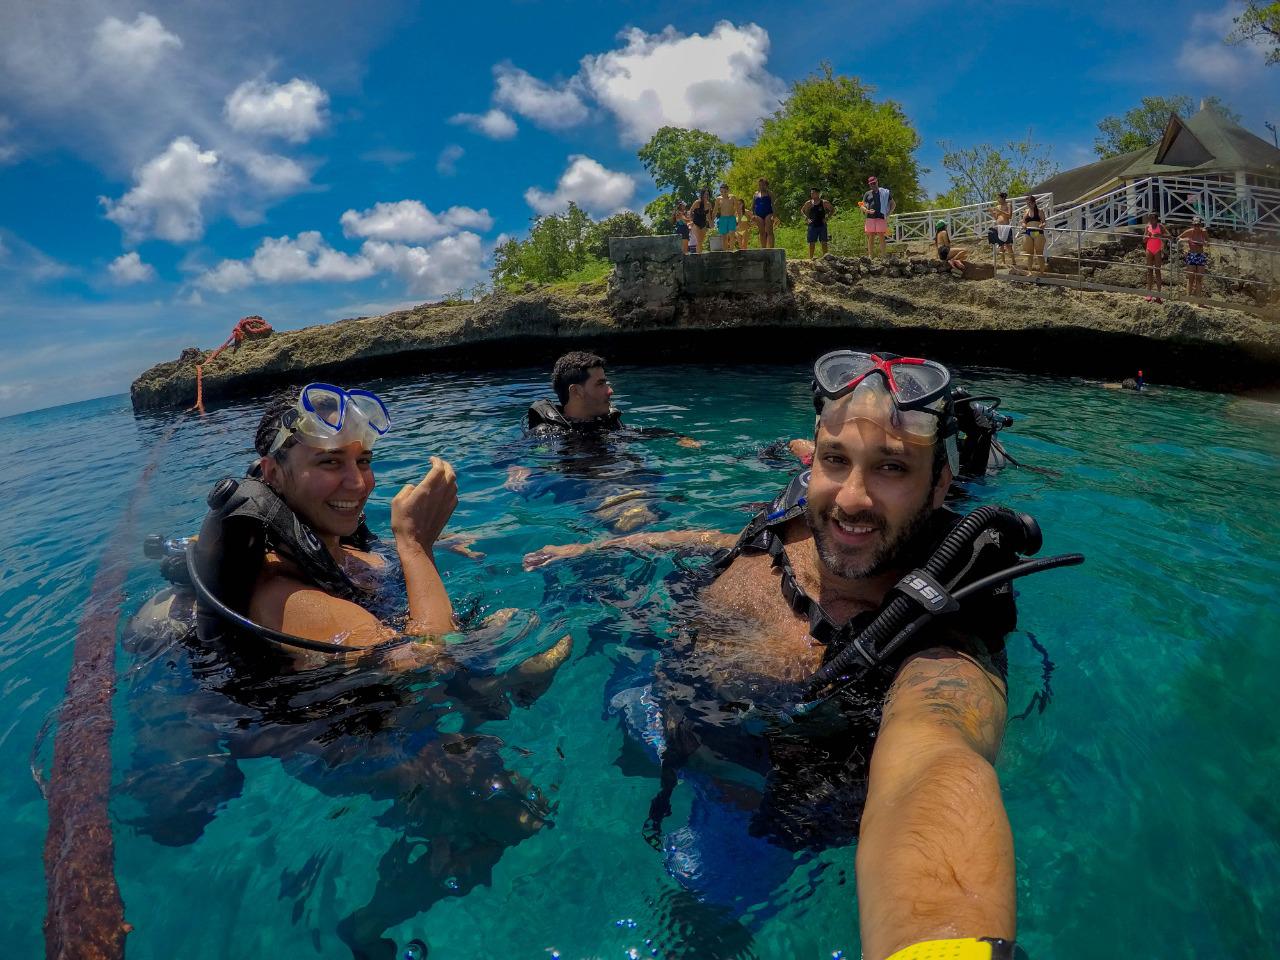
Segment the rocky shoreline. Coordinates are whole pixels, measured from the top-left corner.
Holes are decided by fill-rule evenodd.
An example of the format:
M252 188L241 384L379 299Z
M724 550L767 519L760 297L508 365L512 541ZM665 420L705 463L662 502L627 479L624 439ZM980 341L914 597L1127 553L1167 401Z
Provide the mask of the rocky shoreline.
M990 278L990 264L972 264L961 274L926 258L872 260L829 256L817 260L789 262L785 293L683 297L661 303L630 303L614 281L583 284L574 289L529 286L521 293L495 293L474 302L430 304L377 317L349 319L251 339L204 366L202 387L206 404L214 404L313 379L350 380L448 369L519 367L545 363L571 347L598 349L614 362L779 362L809 359L817 351L838 346L862 346L929 355L954 364L1008 367L1027 372L1121 380L1141 366L1149 381L1226 390L1258 390L1280 385L1280 315L1169 302L1147 303L1137 296L1010 283ZM133 381L130 394L135 411L184 409L196 400L196 365L210 352L190 347L176 360L157 364Z

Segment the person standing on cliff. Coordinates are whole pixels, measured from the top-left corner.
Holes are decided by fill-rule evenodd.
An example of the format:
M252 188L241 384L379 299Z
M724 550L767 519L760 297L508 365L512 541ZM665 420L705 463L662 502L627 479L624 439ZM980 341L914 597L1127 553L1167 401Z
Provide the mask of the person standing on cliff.
M689 209L690 226L693 237L693 247L695 252L700 253L706 252L706 236L712 209L712 203L709 189L703 187L698 198Z
M753 199L752 211L755 224L759 233L761 250L774 247L774 226L775 216L773 208L773 200L767 179L762 177L758 181L758 189Z
M727 183L721 183L719 196L716 198L714 207L715 211L717 233L722 237L723 243L722 249L726 251L733 250L737 248L738 208L738 201L731 193Z
M1182 232L1177 238L1179 243L1186 242L1188 251L1185 258L1187 288L1189 297L1204 297L1203 281L1208 262L1208 248L1209 236L1201 216L1195 216L1189 229Z
M832 204L821 197L821 191L816 187L811 187L810 198L802 207L801 211L807 222L807 237L809 252L809 260L814 258L815 244L821 243L823 256L828 252L829 235L827 221L834 212Z
M671 218L674 225L674 233L681 238L682 253L687 255L689 251L690 225L690 215L684 201L677 201L676 206Z
M988 230L988 240L993 249L993 264L998 256L1002 259L1007 256L1010 268L1016 267L1016 255L1013 244L1012 209L1007 192L999 192L997 203L988 210L994 221L994 225Z
M878 237L881 255L887 253L887 217L894 212L896 205L888 188L880 187L875 175L868 177L869 190L864 194L862 206L865 212L865 223L864 230L867 241L868 257L875 257L876 238Z

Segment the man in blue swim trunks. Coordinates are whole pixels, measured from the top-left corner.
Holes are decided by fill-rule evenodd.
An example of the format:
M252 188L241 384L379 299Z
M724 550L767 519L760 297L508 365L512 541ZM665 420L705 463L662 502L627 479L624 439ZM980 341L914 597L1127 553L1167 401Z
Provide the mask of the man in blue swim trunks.
M840 350L815 366L816 453L805 500L762 518L773 538L769 546L716 531L692 530L639 534L591 544L546 547L525 557L526 570L602 547L640 550L733 548L717 578L700 594L710 617L721 624L720 636L698 637L707 671L752 692L799 681L818 670L827 654L812 617L798 613L796 591L834 624L851 624L876 612L905 573L915 567L953 478L953 446L942 427L952 413L948 380L933 363L934 385L908 382L928 362L884 360L876 356ZM1007 710L1002 637L1011 628L1009 591L994 590L980 613L921 639L888 676L865 689L880 705L873 738L856 860L862 953L869 960L942 956L939 938L954 957L1012 957L1016 910L1013 840L993 764L1002 738ZM833 390L819 374L825 360L848 358ZM839 805L837 818L857 814Z
M820 243L823 255L827 254L829 237L827 219L835 213L832 204L821 196L821 191L816 187L811 187L810 198L802 207L801 211L807 221L807 239L810 259L814 258L815 244Z
M731 193L727 183L721 183L720 192L715 202L716 226L717 232L723 241L723 250L728 251L737 249L737 238L738 220L737 216L738 200Z

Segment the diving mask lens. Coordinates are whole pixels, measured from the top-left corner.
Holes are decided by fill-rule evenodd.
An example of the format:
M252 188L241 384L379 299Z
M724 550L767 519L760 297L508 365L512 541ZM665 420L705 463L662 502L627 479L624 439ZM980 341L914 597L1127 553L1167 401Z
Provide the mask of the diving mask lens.
M866 374L876 366L869 354L850 351L837 351L823 356L815 364L815 380L820 390L831 396L837 396L848 383Z
M890 361L895 387L895 395L900 403L906 404L930 400L940 395L949 384L950 378L945 368L930 361L917 361L904 359L899 361Z
M348 402L361 413L369 427L379 436L385 435L390 426L390 417L387 407L381 399L370 391L356 389L347 391Z
M821 393L834 400L851 392L868 379L881 380L892 393L898 405L925 407L944 395L950 380L949 372L941 364L917 358L886 357L855 351L837 351L821 357L815 365L815 383ZM874 372L878 377L867 377Z
M347 401L346 391L328 384L312 383L303 388L300 395L300 411L299 426L309 425L315 429L318 436L331 436L341 430L345 420Z
M276 438L269 452L274 453L292 436L309 445L324 448L358 441L369 448L390 429L390 418L385 404L373 393L363 390L348 391L330 384L312 383L302 388L296 407L286 412Z
M918 443L932 443L937 434L946 402L942 397L923 408L902 409L878 376L863 380L851 393L824 403L820 419L829 432L839 433L844 424L854 420L863 420L876 424L889 433L907 442Z

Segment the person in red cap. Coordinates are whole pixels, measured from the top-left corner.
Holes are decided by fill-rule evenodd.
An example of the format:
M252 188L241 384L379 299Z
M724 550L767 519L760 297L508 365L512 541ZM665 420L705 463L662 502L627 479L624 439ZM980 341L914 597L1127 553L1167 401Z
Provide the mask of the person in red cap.
M888 189L880 187L875 176L869 176L868 181L869 189L864 195L862 204L865 214L865 229L868 257L875 256L876 237L879 237L881 254L887 253L887 217L894 212L895 204Z

